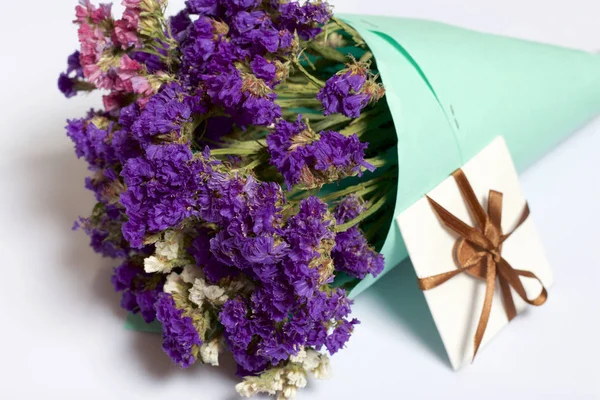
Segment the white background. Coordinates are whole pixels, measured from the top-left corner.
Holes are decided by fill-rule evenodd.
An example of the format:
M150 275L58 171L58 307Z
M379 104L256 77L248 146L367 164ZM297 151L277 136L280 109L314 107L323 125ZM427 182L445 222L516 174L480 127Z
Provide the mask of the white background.
M66 118L82 116L87 109L100 104L98 96L63 99L56 88L57 74L65 68L66 58L76 46L76 28L72 25L74 0L2 0L0 75L0 263L3 279L0 288L0 399L180 399L235 400L233 364L226 358L221 369L199 366L182 372L172 365L161 349L158 335L129 332L122 328L124 316L109 282L112 263L93 254L83 233L69 230L75 217L88 214L94 201L84 188L85 164L76 159L63 129ZM356 300L355 315L362 320L346 350L333 357L334 377L327 381L311 381L308 388L299 394L299 399L600 399L599 259L600 194L598 173L600 169L600 120L596 122L554 150L522 176L524 190L534 211L533 216L554 268L556 281L547 304L516 319L480 353L474 365L453 373L410 266L400 266ZM333 0L339 12L372 13L430 18L491 32L591 50L600 48L600 4L595 0L418 0ZM178 8L183 0L171 3Z

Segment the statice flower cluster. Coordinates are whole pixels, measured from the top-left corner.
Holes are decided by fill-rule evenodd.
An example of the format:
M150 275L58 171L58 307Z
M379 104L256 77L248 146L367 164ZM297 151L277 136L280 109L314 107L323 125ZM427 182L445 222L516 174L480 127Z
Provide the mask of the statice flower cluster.
M287 187L291 188L298 184L307 189L312 189L354 175L362 175L363 170L373 171L375 168L364 159L364 150L368 147L368 143L361 143L357 135L346 136L334 131L323 131L318 134L311 130L302 119L302 115L298 115L297 122L288 122L282 119L277 122L273 133L268 136L267 140L271 163L278 169L283 176Z
M379 126L368 115L385 116L385 106L377 102L384 94L366 48L360 61L335 49L331 43L353 40L343 24L334 18L326 1L254 0L188 0L183 10L171 17L165 16L166 0L123 0L124 12L120 17L113 16L111 5L81 0L74 13L81 47L68 57L67 68L59 77L58 88L67 98L96 89L103 93L103 107L66 122L67 136L73 141L76 155L87 163L90 173L84 185L94 193L97 203L90 217L81 218L74 224L88 234L94 251L119 260L111 278L115 290L121 294L123 309L147 323L160 324L165 352L182 369L197 363L218 365L221 352L231 352L243 381L235 387L243 397L265 392L286 400L307 384L308 373L320 378L327 377L329 357L344 348L360 322L351 316L350 290L361 278L382 273L384 259L377 251L377 222L386 215L386 192L391 189L384 175L376 178L370 173L387 165L365 139L381 142Z

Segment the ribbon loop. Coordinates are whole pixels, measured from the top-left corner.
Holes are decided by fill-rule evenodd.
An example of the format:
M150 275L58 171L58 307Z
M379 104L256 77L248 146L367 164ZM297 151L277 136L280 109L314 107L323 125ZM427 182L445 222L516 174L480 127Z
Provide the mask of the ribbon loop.
M547 291L538 277L532 272L514 269L501 255L502 251L502 245L527 219L530 213L529 206L525 204L523 211L515 227L509 233L504 234L501 227L503 200L503 194L493 190L489 190L487 214L479 202L471 185L461 168L452 174L471 215L477 223L477 227L471 227L443 207L434 200L427 196L428 201L441 222L459 236L455 248L455 257L459 265L459 269L420 279L418 283L421 290L430 290L444 283L463 272L467 273L486 282L486 288L484 302L474 339L474 358L480 346L490 317L495 285L497 278L502 294L504 308L510 322L517 314L512 294L511 287L527 304L538 306L544 304L548 296ZM536 279L542 287L541 293L534 299L529 299L521 281L521 277Z

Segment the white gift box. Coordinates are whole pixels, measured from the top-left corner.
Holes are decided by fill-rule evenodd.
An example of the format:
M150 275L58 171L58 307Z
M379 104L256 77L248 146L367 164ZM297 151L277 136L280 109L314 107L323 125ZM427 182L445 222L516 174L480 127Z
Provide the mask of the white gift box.
M484 303L487 282L463 272L434 288L424 291L425 297L453 367L457 369L474 359L474 338ZM418 279L425 278L455 270L460 267L455 259L455 246L459 236L443 224L427 199L423 197L400 215L397 220ZM490 189L503 193L502 218L501 224L503 233L509 232L519 223L526 201L521 191L518 176L504 139L500 136L461 168L471 185L480 204L486 210ZM531 217L527 218L502 245L501 255L514 269L530 271L538 277L546 289L552 284L553 276ZM472 227L478 227L473 218L454 178L450 176L428 193L428 196L455 216ZM500 286L496 282L489 320L481 342L481 348L502 329L509 321L503 302ZM542 290L540 283L532 278L520 277L529 299L537 297ZM530 306L511 289L517 313Z

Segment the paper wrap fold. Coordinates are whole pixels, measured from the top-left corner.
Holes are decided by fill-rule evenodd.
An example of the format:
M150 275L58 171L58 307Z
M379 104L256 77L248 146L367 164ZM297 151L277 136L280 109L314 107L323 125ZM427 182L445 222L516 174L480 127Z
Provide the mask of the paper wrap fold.
M379 16L336 15L360 33L374 55L386 92L386 100L391 111L398 138L398 189L393 219L441 182L490 143L497 136L504 136L519 172L524 169L558 143L600 113L600 55L472 31L435 22ZM397 224L393 221L381 251L386 259L385 271L376 278L369 276L356 285L349 295L354 298L408 256Z
M504 136L517 167L521 171L600 112L600 55L477 32L435 22L391 17L347 15L336 15L359 32L374 55L386 92L385 98L391 111L398 138L398 170L399 182L393 219L478 153L497 136ZM393 221L381 251L386 258L385 271L376 278L369 276L355 286L349 295L354 298L408 256L397 224ZM161 328L155 324L147 326L138 316L130 316L128 328L155 331Z

